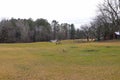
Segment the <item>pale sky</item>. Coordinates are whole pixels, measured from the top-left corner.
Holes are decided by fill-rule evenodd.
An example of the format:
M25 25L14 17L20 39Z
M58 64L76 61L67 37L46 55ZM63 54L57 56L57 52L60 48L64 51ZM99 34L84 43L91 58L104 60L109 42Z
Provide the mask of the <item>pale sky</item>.
M75 24L76 27L79 27L80 25L89 23L95 16L96 15L97 5L101 0L0 0L0 19L6 18L9 19L13 17L14 18L28 18L26 19L30 18L34 19L34 20L38 18L42 18L47 19L50 23L52 20L56 20L60 22L58 23L66 23L66 22L71 24L71 23Z

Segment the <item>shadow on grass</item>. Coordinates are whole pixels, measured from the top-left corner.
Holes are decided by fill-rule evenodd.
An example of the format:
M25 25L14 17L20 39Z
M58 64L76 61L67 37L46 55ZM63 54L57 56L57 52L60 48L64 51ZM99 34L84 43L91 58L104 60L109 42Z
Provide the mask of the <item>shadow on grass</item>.
M87 49L82 51L86 52L98 52L100 50L92 49Z

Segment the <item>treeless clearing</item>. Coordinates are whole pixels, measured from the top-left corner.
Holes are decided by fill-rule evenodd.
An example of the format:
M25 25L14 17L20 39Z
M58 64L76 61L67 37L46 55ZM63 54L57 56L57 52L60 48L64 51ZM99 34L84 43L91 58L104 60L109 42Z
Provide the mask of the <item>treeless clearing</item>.
M53 43L44 42L42 43L34 43L6 44L0 44L0 80L120 80L120 43L119 41L107 42L102 42L82 43L75 43L71 41L62 41L63 44L57 45Z

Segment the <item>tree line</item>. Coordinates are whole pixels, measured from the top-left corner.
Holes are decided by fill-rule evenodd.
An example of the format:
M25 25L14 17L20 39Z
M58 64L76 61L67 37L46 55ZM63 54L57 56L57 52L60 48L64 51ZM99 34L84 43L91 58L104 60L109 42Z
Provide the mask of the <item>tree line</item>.
M44 41L48 41L58 39L58 40L73 39L87 39L88 42L90 38L91 39L95 39L99 41L100 40L114 39L115 38L114 33L116 32L120 32L120 0L104 0L104 2L99 4L98 7L97 15L89 25L82 25L79 29L75 29L75 28L74 24L63 23L59 24L59 22L55 20L53 20L50 24L46 19L40 18L35 20L35 21L30 18L28 19L17 19L11 18L13 19L5 20L5 19L0 21L0 42L2 43L6 43L23 42L33 42Z
M14 18L7 20L5 19L0 21L0 42L3 43L8 43L23 42L33 42L44 41L48 41L56 39L62 40L65 39L75 39L76 37L76 31L74 25L75 24L71 24L65 23L60 24L55 20L54 20L50 23L45 19L41 18L36 20L35 21L30 18L31 19L15 19Z
M84 35L89 42L90 37L91 38L93 38L99 40L97 41L102 40L114 39L115 37L114 33L116 32L120 32L120 0L104 0L103 3L98 4L97 16L96 16L92 22L91 21L89 25L83 25L82 24L81 29L85 35Z

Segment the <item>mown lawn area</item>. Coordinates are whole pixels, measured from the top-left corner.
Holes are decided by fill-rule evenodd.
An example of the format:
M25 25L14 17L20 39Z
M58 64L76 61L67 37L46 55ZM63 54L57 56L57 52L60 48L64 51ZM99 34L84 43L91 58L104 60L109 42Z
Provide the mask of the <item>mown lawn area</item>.
M83 43L79 43L72 41L63 41L62 44L56 45L55 43L45 42L30 43L4 44L0 44L0 80L120 80L120 41L98 42Z

